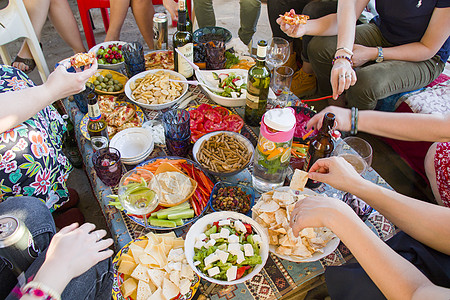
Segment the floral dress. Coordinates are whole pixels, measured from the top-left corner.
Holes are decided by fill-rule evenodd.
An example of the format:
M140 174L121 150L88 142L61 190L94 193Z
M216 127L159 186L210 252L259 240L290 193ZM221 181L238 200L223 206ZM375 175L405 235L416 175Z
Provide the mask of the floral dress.
M65 183L72 168L70 163L62 151L62 141L63 135L66 130L65 122L55 108L51 104L26 121L11 129L0 134L0 181L1 201L12 196L34 196L45 202L50 211L54 211L68 200L68 191ZM0 65L0 93L21 90L35 85L23 72L8 66Z

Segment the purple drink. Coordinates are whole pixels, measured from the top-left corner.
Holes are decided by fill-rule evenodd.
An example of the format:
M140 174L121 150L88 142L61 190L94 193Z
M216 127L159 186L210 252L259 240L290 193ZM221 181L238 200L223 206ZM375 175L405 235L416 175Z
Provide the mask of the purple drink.
M105 148L101 149L94 153L93 158L93 162L94 168L99 178L105 185L110 186L114 186L118 184L120 180L122 173L122 165L120 159L120 153L117 149L113 148Z

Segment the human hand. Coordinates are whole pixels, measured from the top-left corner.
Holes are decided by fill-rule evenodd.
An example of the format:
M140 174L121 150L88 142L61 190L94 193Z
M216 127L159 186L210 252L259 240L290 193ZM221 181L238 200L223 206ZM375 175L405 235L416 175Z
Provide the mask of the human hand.
M299 232L303 229L309 227L327 227L331 229L332 219L338 217L349 209L348 213L352 213L351 208L343 202L337 199L331 198L324 196L310 196L312 197L307 197L297 202L294 209L291 214L290 225L293 230L294 235L297 237Z
M291 25L284 22L283 18L279 17L276 21L280 26L280 29L284 32L289 36L295 38L299 38L305 35L306 34L307 26L308 23L304 24L295 25ZM292 9L289 11L295 14L295 10Z
M351 65L350 62L345 59L337 59L332 67L330 81L332 86L333 94L333 99L335 100L346 90L351 86L355 84L357 80L356 74Z
M68 72L66 68L62 65L59 65L49 76L47 81L43 85L48 92L51 99L56 100L64 98L78 93L85 89L85 85L89 78L94 75L98 67L96 58L91 66L91 67L81 72L73 73Z
M101 239L106 235L106 230L95 230L95 225L90 223L86 223L80 226L76 223L63 228L53 237L48 248L45 262L47 271L51 271L61 276L66 276L69 280L82 274L101 261L112 256L113 251L107 248L111 246L113 242L110 238L105 240Z
M351 193L351 188L360 185L364 180L356 171L353 166L349 163L342 157L331 157L317 160L310 169L309 174L309 178L313 180L322 182L328 184L337 189Z
M173 0L163 0L163 5L167 10L171 16L171 19L175 21L178 21L178 4Z
M315 115L308 121L307 126L307 132L314 128L315 129L319 129L322 127L323 117L325 113L330 112L335 115L335 129L343 131L351 131L351 110L349 109L339 107L335 106L329 106L324 109Z
M363 65L368 62L376 59L378 54L378 51L376 47L368 47L356 44L354 44L352 62L353 60L354 67L358 67Z

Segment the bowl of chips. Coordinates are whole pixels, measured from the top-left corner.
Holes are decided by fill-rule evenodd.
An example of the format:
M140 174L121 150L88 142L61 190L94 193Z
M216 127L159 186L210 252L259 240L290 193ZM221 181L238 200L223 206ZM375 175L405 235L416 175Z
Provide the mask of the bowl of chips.
M179 82L169 81L169 79L186 81L186 78L182 75L174 71L159 69L155 69L142 72L134 76L128 80L125 86L125 94L131 101L145 108L153 110L161 110L172 106L180 100L188 90L188 84Z
M311 196L317 196L318 194L306 188L302 191L296 191L292 190L288 187L280 187L276 189L262 194L260 200L252 207L252 216L255 221L267 231L269 242L269 251L278 256L284 259L295 262L309 262L316 261L330 254L336 249L340 242L338 237L326 227L314 228L305 228L299 232L299 236L295 237L289 224L291 214L297 202L304 198Z

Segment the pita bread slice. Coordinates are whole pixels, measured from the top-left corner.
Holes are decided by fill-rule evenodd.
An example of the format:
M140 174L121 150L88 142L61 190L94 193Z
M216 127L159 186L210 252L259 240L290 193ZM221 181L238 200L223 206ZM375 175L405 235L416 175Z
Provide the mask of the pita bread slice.
M134 243L131 243L129 247L129 249L131 252L133 256L136 263L141 263L139 262L139 258L143 253L144 255L144 250L143 248L139 246Z
M170 279L164 278L163 282L162 291L163 294L166 299L172 299L177 296L180 292L180 291L179 287L169 280Z
M179 289L180 287L180 293L183 295L187 294L190 290L191 285L191 281L188 279L185 278L180 280Z
M139 257L139 261L142 262L140 263L149 267L159 267L159 264L157 260L152 256L146 253L145 253L140 256Z
M161 288L165 277L166 272L163 271L158 269L148 269L148 275L151 281L157 288Z
M159 288L146 300L167 300L164 295L163 296L162 290L163 289Z
M147 283L149 282L149 278L148 273L149 268L141 264L139 264L134 270L130 276L138 280L141 280Z
M259 207L259 211L264 213L264 212L268 213L272 213L278 210L280 207L277 202L273 201L268 201L266 202L262 202L262 203Z
M290 187L292 190L296 190L303 191L308 179L308 173L303 171L299 169L295 169L290 185Z
M137 287L137 296L136 300L147 300L152 294L151 290L148 284L149 283L143 282L145 281L140 280Z
M173 271L169 273L169 277L170 281L172 281L175 285L179 286L180 284L180 278L181 276L180 271Z

